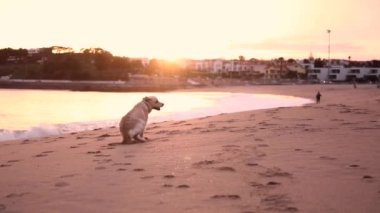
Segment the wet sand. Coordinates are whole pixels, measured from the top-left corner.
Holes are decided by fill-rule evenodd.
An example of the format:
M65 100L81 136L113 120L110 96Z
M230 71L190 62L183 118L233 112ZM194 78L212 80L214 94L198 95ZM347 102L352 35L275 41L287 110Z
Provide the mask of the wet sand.
M322 93L321 103L302 106L242 112L182 121L155 123L148 125L145 135L151 140L146 143L109 147L110 143L122 141L117 127L58 136L16 141L0 142L0 212L380 212L380 90L373 85L358 85L357 90L350 85L300 85L294 86L256 86L213 88L203 88L202 91L225 91L290 95L313 99L318 90Z

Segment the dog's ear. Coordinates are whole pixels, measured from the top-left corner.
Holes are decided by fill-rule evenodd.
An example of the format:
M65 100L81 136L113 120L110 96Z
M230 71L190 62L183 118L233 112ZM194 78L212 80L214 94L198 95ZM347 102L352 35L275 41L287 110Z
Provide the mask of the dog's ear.
M151 99L150 98L146 96L146 97L143 98L144 103L145 102L149 102Z

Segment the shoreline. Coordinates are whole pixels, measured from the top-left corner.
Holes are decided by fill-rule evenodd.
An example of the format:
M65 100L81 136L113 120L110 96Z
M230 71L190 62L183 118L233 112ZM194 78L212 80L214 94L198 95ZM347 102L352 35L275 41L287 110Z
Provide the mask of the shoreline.
M148 124L167 121L178 121L222 114L251 110L268 109L272 108L304 105L305 104L309 104L313 100L288 96L269 97L251 93L229 93L225 91L218 95L219 97L222 93L224 97L213 98L213 91L209 98L214 99L214 105L205 107L197 106L193 111L169 112L166 110L165 115L161 114L153 113L148 120ZM87 121L69 121L65 123L49 122L45 121L43 126L38 124L21 129L7 129L4 125L0 132L0 141L21 140L51 136L58 136L75 132L90 131L88 130L103 128L108 128L112 126L117 126L118 120L105 117L99 120ZM166 98L167 104L175 108L177 104L175 98L168 98L165 92L153 93L161 98ZM183 97L187 95L188 90L174 90L169 93L169 97L176 93L178 97ZM203 99L205 95L210 96L207 92L198 91L196 97ZM13 121L8 119L2 122L5 126L7 122ZM124 98L128 99L128 92L127 94ZM190 92L192 97L194 92ZM7 115L6 111L2 114ZM269 104L265 102L269 100Z
M61 80L36 80L20 79L0 80L0 89L28 89L51 90L87 91L108 92L164 92L178 90L184 90L193 89L200 90L224 87L260 86L283 86L298 85L302 86L307 85L353 85L347 82L337 82L329 84L318 84L314 82L310 82L305 80L289 80L285 79L281 80L253 80L227 79L208 79L198 78L185 80L176 78L164 77L140 77L136 76L127 81L83 81ZM357 85L361 86L373 85L366 83Z
M29 89L52 90L59 90L82 91L86 91L109 92L163 92L185 87L184 85L179 83L174 83L167 85L161 84L145 85L141 82L136 83L134 82L130 83L108 82L91 82L89 81L85 82L77 81L79 82L71 81L61 81L63 82L55 81L45 81L47 82L39 81L30 81L32 82L24 81L14 81L16 82L8 81L0 81L0 89Z
M242 86L177 90L182 91L219 91L278 94L313 99L318 89L322 94L321 103L297 107L286 107L233 113L181 121L154 123L147 126L146 135L151 142L124 146L110 147L108 143L117 142L120 138L117 128L100 129L61 136L0 143L0 188L0 211L41 212L61 211L82 212L185 212L376 212L380 211L380 169L378 165L380 158L380 144L376 142L380 137L380 91L373 85L360 85L356 90L350 85L286 85L282 86Z

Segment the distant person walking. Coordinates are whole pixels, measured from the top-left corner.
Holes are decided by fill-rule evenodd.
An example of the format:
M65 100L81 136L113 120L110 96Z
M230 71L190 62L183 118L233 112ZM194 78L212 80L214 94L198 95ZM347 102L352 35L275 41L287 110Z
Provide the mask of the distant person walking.
M356 78L355 76L353 79L353 86L355 90L357 87Z
M316 103L319 104L321 99L321 95L322 96L320 92L318 91L316 95Z

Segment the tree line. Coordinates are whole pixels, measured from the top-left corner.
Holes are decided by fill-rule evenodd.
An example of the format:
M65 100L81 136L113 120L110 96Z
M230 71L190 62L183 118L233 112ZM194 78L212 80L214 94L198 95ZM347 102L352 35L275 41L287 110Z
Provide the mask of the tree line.
M16 79L42 79L65 80L128 80L131 74L161 75L185 77L194 76L206 76L214 79L217 75L216 73L198 72L189 67L185 68L177 64L162 60L152 59L148 63L143 65L142 60L125 57L114 56L109 52L101 48L82 48L79 53L75 53L73 49L69 47L55 46L42 48L34 50L5 48L0 50L0 76L9 76ZM380 60L375 60L362 62L349 60L347 67L359 67L363 66L374 67L380 67ZM279 65L281 70L285 69L285 64L294 64L297 62L293 59L286 60L281 57L265 63L269 64L273 63ZM319 58L311 60L305 58L303 63L308 63L313 62L316 68L329 66L328 60ZM231 75L231 73L224 72L219 76L229 78L233 77L240 78L249 78L249 76L241 75ZM284 78L296 78L298 75L294 72L286 72ZM239 61L245 61L244 56L239 56ZM255 76L255 78L261 78L263 74Z
M54 47L42 48L32 53L28 53L28 49L14 49L10 48L0 49L0 76L8 75L14 78L27 79L82 80L128 80L130 74L167 75L179 74L184 73L182 68L172 64L160 62L156 59L150 60L148 65L144 66L141 60L133 59L126 57L113 56L111 53L101 48L89 48L81 49L80 53L75 53L71 48L67 47L53 46Z

